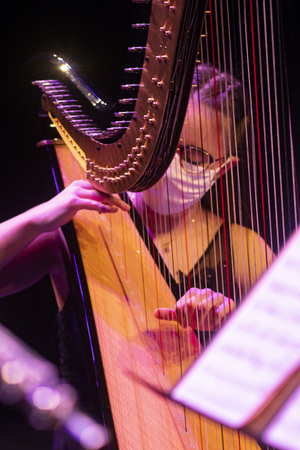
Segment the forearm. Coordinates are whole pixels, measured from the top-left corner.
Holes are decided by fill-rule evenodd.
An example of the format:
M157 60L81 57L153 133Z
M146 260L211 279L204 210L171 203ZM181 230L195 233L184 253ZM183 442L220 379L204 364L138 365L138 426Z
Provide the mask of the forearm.
M38 236L43 232L42 227L38 219L38 214L36 214L36 207L0 224L0 271L15 258L19 254Z
M0 271L8 264L30 244L35 239L43 233L55 231L70 221L79 210L88 210L95 211L99 213L108 213L117 212L119 208L126 212L131 208L120 199L113 196L113 195L96 191L87 180L79 180L72 183L58 195L50 200L37 206L14 218L0 224Z

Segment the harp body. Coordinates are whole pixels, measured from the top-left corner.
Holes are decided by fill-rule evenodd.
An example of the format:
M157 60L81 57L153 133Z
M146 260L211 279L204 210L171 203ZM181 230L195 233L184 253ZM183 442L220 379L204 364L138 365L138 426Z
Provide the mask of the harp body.
M200 353L202 346L192 329L182 329L173 323L159 324L152 311L160 305L174 307L175 299L166 280L155 263L151 253L138 232L134 223L127 213L120 213L110 216L86 211L78 213L74 221L83 267L81 267L71 242L70 248L81 278L86 277L93 315L95 330L99 344L105 379L99 378L98 383L106 383L118 447L122 449L135 448L151 449L156 448L199 448L216 449L222 441L224 449L240 448L245 449L258 448L255 441L242 433L231 430L206 418L187 410L143 385L142 379L148 382L161 393L167 393ZM64 145L57 145L55 149L64 185L85 176L83 171L74 158Z
M276 54L280 31L278 2L271 2L268 7L250 2L225 3L216 0L208 2L210 14L206 13L202 32L206 37L198 47L198 58L233 74L233 66L239 64L245 98L242 109L249 106L250 114L244 122L249 124L249 131L245 133L246 151L244 156L249 194L250 227L246 228L241 220L236 220L243 198L240 189L244 175L237 170L237 181L232 180L230 171L223 174L221 189L225 198L233 189L239 193L237 204L232 200L234 212L230 221L221 201L211 198L217 208L209 210L197 202L182 214L163 219L148 212L142 201L134 201L134 196L146 198L148 189L161 178L173 157L180 135L181 126L173 132L175 141L162 146L160 130L153 131L149 114L149 97L152 111L154 98L141 89L141 100L137 104L136 114L127 131L117 130L116 137L99 133L94 136L78 132L68 120L69 112L62 114L61 104L54 101L45 82L36 82L44 91L43 103L66 144L55 144L55 153L58 163L58 176L62 176L62 185L66 186L76 179L88 177L96 187L115 193L130 189L133 214L100 215L83 210L73 219L79 248L69 239L76 281L80 285L83 332L89 336L86 342L99 392L106 383L109 402L102 398L101 416L112 416L118 448L142 448L257 449L259 444L254 439L232 430L172 403L168 398L145 387L141 380L148 382L158 391L167 393L204 349L193 328L182 328L177 322L159 321L154 317L154 309L161 307L172 309L179 298L194 285L206 289L209 270L225 267L216 283L217 291L238 303L266 269L297 223L297 215L292 138L289 132L289 105L284 102L284 93L277 90L277 77L281 78L281 90L285 83L283 71ZM158 160L165 153L167 157L157 171L153 169L160 146L171 148L171 152L158 153ZM235 148L240 135L236 128L230 139L230 149ZM270 49L263 45L270 33L273 40ZM174 5L168 2L154 2L154 7L160 3L166 8ZM170 71L167 84L173 81L176 71ZM198 286L195 280L200 272L205 274ZM140 104L148 104L146 114L140 111ZM115 151L116 164L106 155ZM185 113L188 97L185 93L182 107ZM178 284L179 295L175 296L172 283ZM97 146L106 149L100 158ZM272 88L266 72L272 72ZM167 116L164 109L160 118L163 122ZM184 115L178 113L178 120L183 122ZM234 286L229 292L228 279ZM286 203L285 196L291 197L290 204ZM152 18L158 18L154 8ZM190 67L187 76L191 82ZM285 117L279 126L279 117ZM202 12L206 9L200 1ZM211 103L216 100L212 93ZM218 106L214 110L218 116ZM179 32L180 22L176 26Z

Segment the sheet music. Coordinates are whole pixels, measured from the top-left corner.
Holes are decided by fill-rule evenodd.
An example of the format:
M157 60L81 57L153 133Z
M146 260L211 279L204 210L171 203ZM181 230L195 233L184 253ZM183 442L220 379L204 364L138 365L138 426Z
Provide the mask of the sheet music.
M294 393L292 397L288 400L284 406L272 422L266 429L262 436L263 441L271 445L279 448L283 448L291 450L300 450L300 428L299 424L300 420L300 386Z
M171 397L197 411L234 428L242 427L291 372L299 366L300 357L300 232L299 229L290 240L284 250L251 292L248 297L182 379L172 391ZM297 408L295 418L299 426L299 408Z

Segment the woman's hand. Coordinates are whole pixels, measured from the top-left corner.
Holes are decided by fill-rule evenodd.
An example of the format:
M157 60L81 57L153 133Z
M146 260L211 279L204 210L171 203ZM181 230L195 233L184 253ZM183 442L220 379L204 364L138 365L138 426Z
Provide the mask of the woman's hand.
M112 195L95 190L87 180L79 180L72 183L60 193L50 200L35 207L19 215L0 224L0 271L4 268L32 242L39 236L46 232L53 232L63 225L70 221L78 211L83 209L96 211L100 213L112 213L117 212L119 208L126 212L131 208L119 198Z
M120 209L127 212L131 207L121 200L121 199L110 194L98 191L86 180L77 180L72 183L60 193L50 200L32 209L31 212L33 221L39 228L40 232L54 231L56 229L70 221L79 210L93 210L102 213L115 213Z
M235 306L234 302L220 293L217 293L209 289L190 288L185 295L178 300L175 306L175 309L163 308L156 309L154 313L155 317L161 320L171 320L178 321L181 326L185 328L189 326L200 331L215 331L221 326L227 316L234 310Z

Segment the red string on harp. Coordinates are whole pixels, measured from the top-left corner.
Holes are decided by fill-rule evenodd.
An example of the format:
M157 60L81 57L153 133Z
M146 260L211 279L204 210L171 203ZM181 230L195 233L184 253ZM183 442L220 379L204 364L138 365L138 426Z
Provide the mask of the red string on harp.
M221 205L223 224L224 245L226 268L227 292L227 297L229 298L231 297L230 292L229 271L228 262L227 236L226 229L225 213L224 194L223 181L222 176L223 174L221 160L220 136L219 129L218 107L217 96L216 72L215 65L214 40L213 25L212 14L210 14L211 38L212 52L212 56L214 79L214 87L215 99L216 117L217 137L218 149L218 153L220 172L220 181L221 201ZM212 11L212 7L211 0L209 0L210 11Z
M186 216L186 212L184 200L183 180L182 171L182 162L181 160L182 156L181 152L179 152L180 162L180 167L181 185L181 189L183 205L183 218L184 222L185 238L186 249L187 261L187 267L190 267L189 262L189 256L187 242L187 231ZM194 322L193 307L191 303L190 307L191 317L191 326L194 330ZM191 278L190 271L188 271L188 285L189 291L191 288ZM193 340L194 344L194 354L196 354L196 348L195 343ZM192 295L190 291L190 300Z
M261 189L262 215L263 223L263 233L265 248L266 265L268 268L267 242L266 235L265 205L264 200L264 188L262 166L262 155L260 137L259 110L258 112L258 94L257 79L256 62L255 39L254 32L253 9L253 5L252 0L250 0L250 9L251 31L251 36L253 59L253 74L254 80L255 102L256 117L257 133L258 153L259 161L259 166Z

